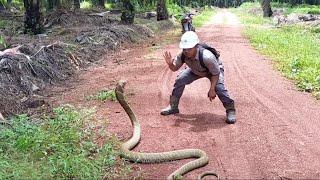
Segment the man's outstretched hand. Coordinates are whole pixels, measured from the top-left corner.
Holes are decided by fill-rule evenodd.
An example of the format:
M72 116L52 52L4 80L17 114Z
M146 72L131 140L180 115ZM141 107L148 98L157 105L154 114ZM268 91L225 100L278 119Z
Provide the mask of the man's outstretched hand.
M172 66L173 64L173 60L170 52L166 51L163 55L164 58L166 62L169 66Z
M166 51L163 55L164 58L169 68L173 71L177 71L179 68L176 67L173 63L174 59L172 57L170 52Z

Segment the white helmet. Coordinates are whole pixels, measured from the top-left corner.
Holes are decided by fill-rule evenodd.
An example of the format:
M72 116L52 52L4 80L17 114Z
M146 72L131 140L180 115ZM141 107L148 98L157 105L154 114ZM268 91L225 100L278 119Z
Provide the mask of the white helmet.
M181 40L179 46L182 49L187 49L195 47L199 42L199 39L196 33L192 31L188 31L186 32L182 35Z

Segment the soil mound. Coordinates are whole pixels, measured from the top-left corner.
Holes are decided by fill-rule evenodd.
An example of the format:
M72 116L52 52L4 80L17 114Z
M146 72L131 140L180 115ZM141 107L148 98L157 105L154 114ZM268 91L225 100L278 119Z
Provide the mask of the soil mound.
M0 53L0 112L6 116L21 112L24 108L33 108L43 105L45 101L35 94L39 91L45 88L45 86L54 84L54 83L65 80L71 76L79 65L76 59L73 58L71 54L65 51L67 45L60 43L56 43L47 46L37 47L30 45L24 45L4 51Z
M112 53L118 49L127 47L133 43L144 42L153 37L156 29L168 29L174 25L171 21L159 22L152 20L142 20L143 24L138 24L128 25L120 23L120 14L115 14L111 12L85 11L74 11L59 10L46 15L45 18L45 32L42 34L34 35L24 34L17 32L10 32L7 27L0 30L0 35L6 39L8 49L0 51L0 112L5 116L10 116L14 114L25 112L26 109L39 107L46 102L39 94L45 88L57 83L68 79L74 75L77 71L87 67L96 62L105 56ZM21 26L21 18L16 18L18 23L12 23L11 29L20 29L16 26ZM12 21L12 17L6 15L7 22Z

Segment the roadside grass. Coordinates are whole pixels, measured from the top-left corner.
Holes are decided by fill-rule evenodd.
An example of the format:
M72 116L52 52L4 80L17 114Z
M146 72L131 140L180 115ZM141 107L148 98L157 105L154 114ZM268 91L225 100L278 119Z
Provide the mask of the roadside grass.
M69 105L65 105L54 109L54 113L53 117L43 117L43 119L35 121L30 119L27 115L19 115L11 119L11 126L5 127L0 125L0 179L95 179L114 179L127 177L131 170L124 161L119 158L119 152L120 142L114 137L106 134L104 125L99 124L95 125L93 117L94 110L77 109Z
M318 5L300 4L302 5L291 6L290 4L282 3L272 3L272 7L279 8L283 9L285 14L287 15L293 13L311 14L320 14L320 6Z
M209 21L212 16L216 13L216 10L215 9L207 8L199 14L194 16L193 21L193 26L197 28L202 26L207 22Z
M256 17L243 11L240 8L233 11L238 14L242 22L245 26L244 34L258 51L270 57L275 61L275 66L287 77L295 81L300 90L313 93L319 99L320 87L320 40L317 33L311 29L300 26L284 26L280 28L275 28L275 26L271 26L272 22L270 18L260 19L263 17Z
M250 26L250 27L255 26L267 25L272 23L271 19L269 18L263 18L263 16L262 15L258 16L253 16L252 14L246 13L235 11L237 15L240 19L242 23L246 25L247 27Z

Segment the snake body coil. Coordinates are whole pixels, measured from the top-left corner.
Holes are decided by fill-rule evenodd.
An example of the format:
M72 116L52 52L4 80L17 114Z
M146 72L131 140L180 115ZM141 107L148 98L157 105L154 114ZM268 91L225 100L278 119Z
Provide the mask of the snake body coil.
M131 138L121 145L121 157L133 162L142 163L157 163L177 160L191 158L199 158L185 164L181 167L168 176L167 179L174 179L187 173L197 168L203 167L207 164L209 160L205 152L199 149L185 149L165 152L155 153L147 153L133 152L129 150L133 149L139 142L141 137L141 130L139 122L136 118L134 113L125 99L123 94L125 90L123 90L125 83L120 81L117 85L115 89L116 97L119 102L129 117L131 121L133 128L133 134ZM198 179L202 179L205 176L211 175L215 176L219 178L217 174L213 172L206 172L198 176Z

